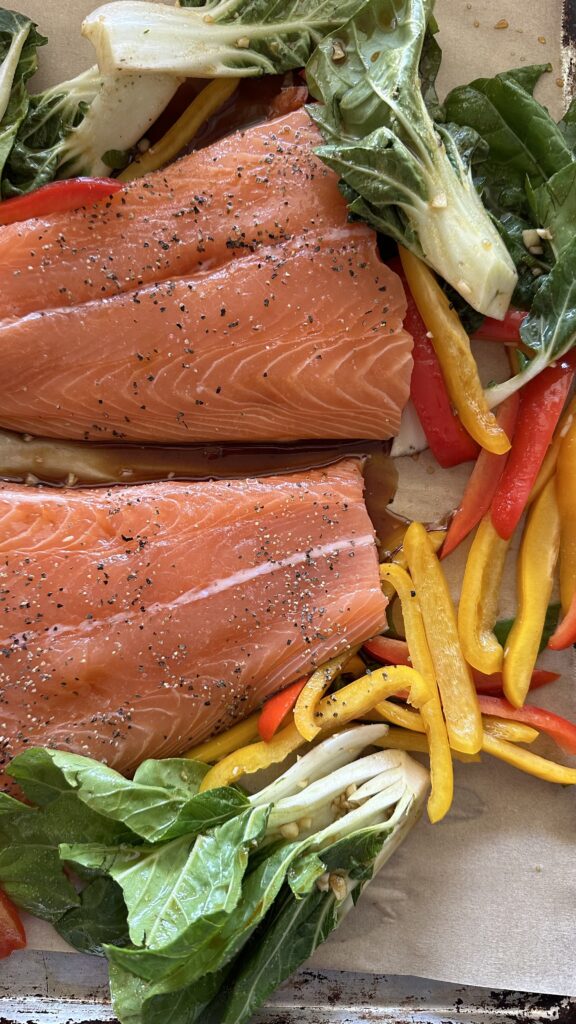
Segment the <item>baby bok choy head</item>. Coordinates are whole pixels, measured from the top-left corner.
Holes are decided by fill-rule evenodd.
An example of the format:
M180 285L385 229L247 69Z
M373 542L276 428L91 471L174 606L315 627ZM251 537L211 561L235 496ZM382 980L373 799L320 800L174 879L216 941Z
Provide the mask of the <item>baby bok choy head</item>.
M317 151L323 160L339 174L351 211L428 263L479 312L501 319L509 304L517 279L514 265L474 186L469 167L470 154L479 139L474 131L433 122L422 94L420 75L426 76L428 68L422 66L422 55L431 19L433 0L370 0L342 27L324 38L306 66L310 92L324 104L308 108L318 124L327 143Z
M338 925L370 880L396 848L420 814L428 787L428 771L400 751L365 752L386 735L386 724L354 726L314 747L268 786L249 797L234 786L199 792L208 766L187 760L146 761L129 781L101 763L61 751L31 749L15 758L9 769L35 808L0 793L0 884L21 907L52 922L68 941L85 951L105 953L109 963L113 1008L121 1024L193 1024L244 1024L273 989L291 974ZM85 882L80 891L70 885L69 867Z

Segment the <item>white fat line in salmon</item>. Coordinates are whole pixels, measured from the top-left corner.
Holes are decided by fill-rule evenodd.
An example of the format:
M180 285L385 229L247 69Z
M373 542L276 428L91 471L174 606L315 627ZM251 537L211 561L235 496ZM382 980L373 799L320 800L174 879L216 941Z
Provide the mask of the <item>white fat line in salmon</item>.
M366 534L356 538L344 539L338 542L316 546L279 560L269 560L258 565L237 572L225 578L216 581L200 589L190 589L169 602L154 602L147 607L146 614L150 616L169 612L176 607L188 605L249 582L259 577L295 567L324 557L328 558L367 547L374 547L374 538L372 534ZM59 637L72 633L88 633L104 625L110 627L120 623L125 624L131 620L141 616L141 612L127 611L123 613L118 613L104 620L86 619L76 625L68 626L52 626L50 633L51 638ZM12 635L8 640L12 643L26 642L30 634L22 633Z

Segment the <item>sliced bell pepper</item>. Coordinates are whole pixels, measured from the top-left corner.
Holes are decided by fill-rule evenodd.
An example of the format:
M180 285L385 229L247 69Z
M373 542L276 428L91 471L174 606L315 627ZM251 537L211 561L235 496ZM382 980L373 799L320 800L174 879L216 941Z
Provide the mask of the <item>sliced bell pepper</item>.
M563 785L576 785L576 768L569 768L546 759L532 752L505 740L499 739L484 733L483 750L488 753L527 773L546 781Z
M493 527L490 517L486 516L480 523L467 559L458 608L458 630L463 653L469 665L489 676L502 668L504 652L493 631L497 616L501 585L509 543L501 538Z
M508 453L497 455L482 449L467 483L461 503L452 518L441 552L441 558L447 557L465 538L488 512L508 458ZM518 393L514 393L502 403L497 415L497 421L509 438L513 439L520 400Z
M523 387L520 397L520 407L514 437L514 443L492 502L492 521L499 535L505 539L510 539L525 509L565 403L574 375L573 360L568 357L548 367Z
M427 806L430 821L434 823L442 819L449 811L453 797L453 770L450 746L439 693L434 666L427 639L420 605L408 573L398 565L391 563L380 566L381 579L392 584L401 601L407 643L413 665L429 686L430 698L419 708L429 744L430 758L431 791Z
M474 683L460 646L455 610L444 573L423 526L418 523L412 523L405 534L404 548L415 591L422 613L426 635L440 692L451 747L464 753L475 754L481 748L482 732L481 718Z
M410 395L430 449L441 467L448 468L474 459L480 449L465 429L452 407L439 361L423 320L409 288L400 259L388 261L390 265L403 281L407 304L404 326L413 339L413 366L410 388Z
M548 647L554 650L562 650L576 644L576 593L575 593L568 611L558 626L548 643Z
M0 225L7 225L32 218L45 216L55 213L72 211L81 207L91 205L118 192L122 187L122 183L115 179L107 178L84 178L80 177L52 182L32 192L0 202Z
M576 418L572 423L562 441L558 454L556 478L556 492L560 515L561 534L560 545L560 595L563 614L568 615L576 590Z
M493 696L503 696L503 679L501 671L491 675L487 675L474 669L472 671L477 693L482 695ZM545 670L535 669L532 674L530 685L530 690L536 689L556 681L560 678L560 674Z
M266 701L258 719L258 731L262 739L266 742L270 742L288 714L293 709L300 694L306 685L308 677L304 677L284 689Z
M377 636L365 642L363 648L366 653L376 660L395 665L412 665L407 642L385 636ZM477 693L496 696L503 696L503 680L501 672L489 675L472 668L472 675ZM560 674L546 670L534 669L530 684L530 689L536 689L560 679Z
M402 666L378 669L349 684L338 691L323 698L317 706L315 720L325 735L335 732L342 726L355 719L361 718L389 695L405 689L409 690L408 699L418 708L430 698L429 687L420 675L412 668ZM233 784L246 774L250 774L282 761L306 742L293 722L274 736L270 743L263 742L252 744L230 754L212 768L205 776L200 787L201 792L221 786Z
M538 738L539 734L538 730L531 726L516 720L508 720L495 716L483 715L483 723L484 733L494 737L516 743L532 743Z
M528 692L539 649L554 580L554 572L560 545L560 525L554 478L531 507L524 530L517 562L518 613L506 642L503 669L504 693L508 700L517 708L522 706Z
M385 737L375 742L376 746L386 749L398 749L410 752L418 752L429 754L429 746L427 738L423 733L415 732L405 728L400 728L392 726L388 730ZM478 763L481 758L477 755L466 755L454 751L452 755L454 759L466 763L474 762Z
M576 396L568 404L560 419L552 441L545 456L530 495L528 504L532 503L539 495L556 471L558 456L563 439L570 428L576 417Z
M346 652L315 671L302 688L297 696L294 709L294 721L297 728L304 739L309 742L313 741L320 732L320 725L316 723L315 717L319 701L343 667L350 658L350 652Z
M486 317L473 336L475 340L493 341L510 344L519 344L521 340L520 333L520 328L528 313L514 308L509 308L503 320L500 321L490 317Z
M188 759L200 761L209 764L217 761L254 740L259 734L258 729L259 711L257 713L233 726L224 732L192 748L183 755Z
M10 956L13 952L26 946L26 935L24 927L16 907L4 892L0 890L0 959Z
M567 753L576 754L576 725L568 720L545 709L532 705L525 705L521 708L515 708L507 700L495 697L482 696L478 699L483 713L522 722L535 728L551 737Z
M472 352L469 339L456 313L432 272L423 262L402 247L398 248L409 287L427 328L431 332L433 344L441 366L448 393L464 427L479 445L496 454L503 454L510 449L510 442L505 432L498 426L495 416L489 409Z
M231 96L238 86L239 79L234 77L214 78L206 85L158 142L133 160L118 177L119 182L128 182L165 166L179 155L185 147L189 145L205 122L216 113Z

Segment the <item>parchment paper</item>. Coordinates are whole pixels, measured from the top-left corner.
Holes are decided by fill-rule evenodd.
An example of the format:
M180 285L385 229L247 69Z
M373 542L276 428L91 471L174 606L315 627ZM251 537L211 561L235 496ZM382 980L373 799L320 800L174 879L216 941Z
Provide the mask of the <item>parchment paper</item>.
M456 801L447 821L433 827L423 819L368 891L342 927L314 957L316 967L365 972L412 975L483 986L576 996L574 953L576 946L576 807L574 790L546 784L488 758L481 764L456 765ZM561 15L560 0L485 0L471 3L460 0L438 0L437 9L444 60L440 85L442 89L522 63L551 61L554 70L541 88L540 98L558 114L562 106ZM38 85L70 76L92 63L91 48L79 36L81 18L96 5L87 0L12 0L16 8L35 17L51 41L41 53L42 69ZM414 518L433 519L456 506L468 470L440 471L426 454L402 461L397 508ZM576 720L575 660L567 655L562 661L566 678L549 690L538 690L538 703ZM30 923L29 935L32 948L67 949L47 925ZM508 613L514 608L514 577L510 570L501 612ZM454 561L453 582L456 593L466 550ZM538 748L554 757L554 748L543 743Z

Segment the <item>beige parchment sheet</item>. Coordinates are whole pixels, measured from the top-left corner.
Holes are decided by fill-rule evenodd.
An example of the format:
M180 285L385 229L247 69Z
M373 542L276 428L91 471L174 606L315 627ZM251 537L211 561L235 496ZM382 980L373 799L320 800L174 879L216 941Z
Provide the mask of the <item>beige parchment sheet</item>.
M548 785L487 757L483 764L456 765L456 800L447 821L433 827L423 819L368 891L339 931L317 952L312 963L320 968L389 974L404 974L497 988L508 988L576 996L576 803L574 790ZM539 95L558 114L562 106L560 0L436 0L444 58L440 89L522 63L551 61L554 66ZM41 53L42 82L60 81L92 63L91 47L78 35L82 17L97 5L89 0L13 0L14 7L35 17L51 41ZM457 505L468 470L440 471L426 454L402 461L397 508L413 518L434 519ZM575 665L568 655L563 660L564 680L549 691L538 690L538 703L576 720ZM31 922L29 933L32 948L67 949L49 927ZM508 613L514 608L513 558L501 612ZM466 551L454 565L453 581L456 592ZM554 756L554 747L540 747Z

